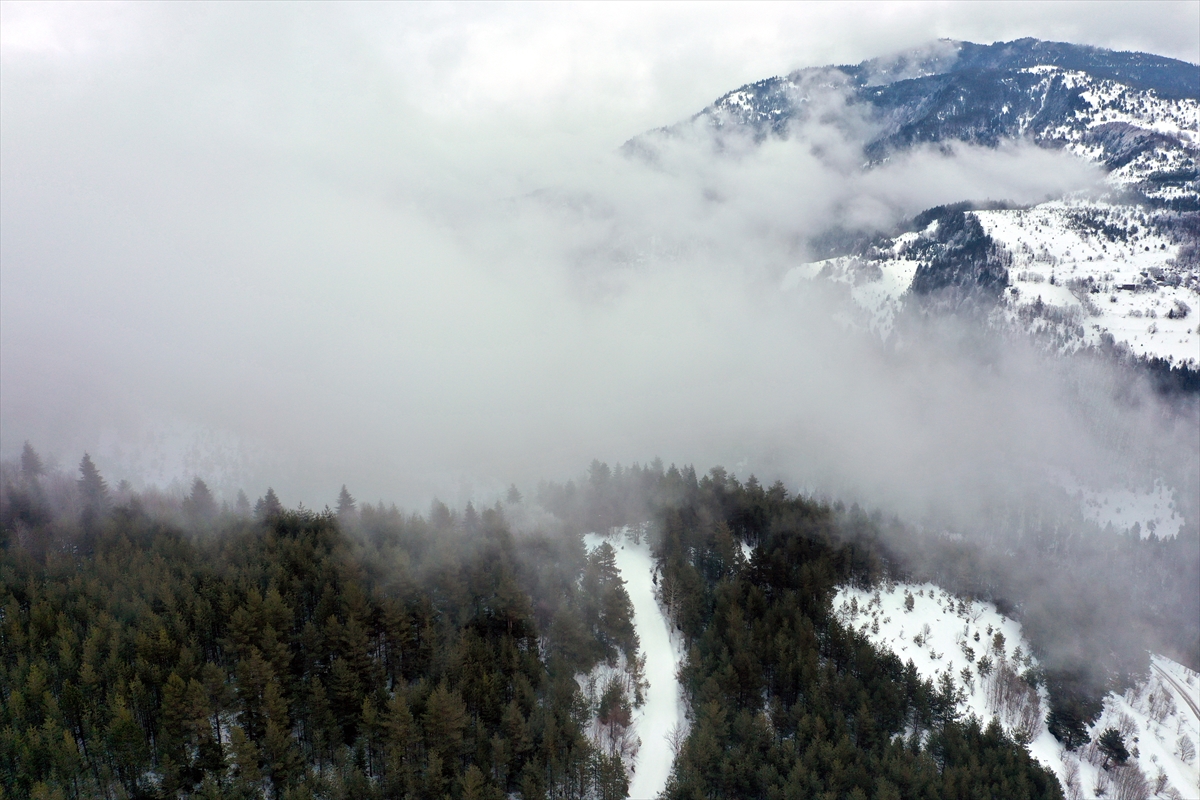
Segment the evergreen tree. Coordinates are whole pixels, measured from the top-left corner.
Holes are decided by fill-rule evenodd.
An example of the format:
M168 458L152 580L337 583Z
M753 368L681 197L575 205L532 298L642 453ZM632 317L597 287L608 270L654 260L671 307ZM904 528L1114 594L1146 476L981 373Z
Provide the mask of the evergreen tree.
M255 514L260 520L267 521L271 520L280 515L283 510L282 504L273 489L269 487L265 495L256 502L254 510Z
M355 499L349 492L345 484L343 484L338 498L336 512L339 519L346 520L352 519L357 514L357 507Z
M216 515L217 507L212 494L205 482L197 476L194 480L189 496L184 501L184 512L198 521L209 521Z
M36 451L27 440L23 446L20 462L22 476L26 481L31 483L37 480L41 476L45 474L45 469L42 460Z
M1129 754L1126 748L1123 735L1117 730L1113 728L1108 728L1097 738L1097 747L1104 756L1103 768L1107 769L1110 762L1116 765L1123 765L1129 759Z
M96 511L101 510L107 499L108 486L106 482L96 467L89 454L85 453L79 467L81 476L78 480L78 486L86 508Z

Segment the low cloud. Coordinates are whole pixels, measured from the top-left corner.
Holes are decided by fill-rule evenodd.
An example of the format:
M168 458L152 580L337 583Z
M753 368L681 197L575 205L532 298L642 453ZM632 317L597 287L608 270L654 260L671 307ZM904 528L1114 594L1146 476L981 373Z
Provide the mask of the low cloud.
M1140 475L1166 462L1190 464L1155 397L1135 387L1136 409L1115 411L1119 377L1084 366L1066 373L1020 343L971 343L963 332L918 334L900 351L838 323L839 299L815 286L782 293L782 272L809 257L808 238L831 225L880 231L929 206L966 199L1031 202L1094 184L1097 173L1067 155L1032 147L919 149L864 171L862 148L871 128L836 92L822 99L828 109L784 139L751 146L694 132L667 145L654 165L620 156L615 146L648 125L617 132L571 134L592 117L557 118L559 89L541 87L525 106L512 92L534 68L523 66L498 88L473 81L457 107L429 103L454 88L396 76L412 53L390 50L350 25L319 36L321 19L291 18L283 35L250 13L240 34L221 31L222 18L201 15L195 35L175 16L154 28L181 51L101 59L86 70L59 62L7 61L4 73L2 354L3 448L8 457L27 439L69 464L90 449L107 476L164 484L199 474L230 498L241 487L254 496L273 483L285 502L322 506L346 483L361 500L387 499L422 508L434 493L451 502L493 498L514 481L525 490L540 477L569 477L592 460L714 463L919 514L932 505L977 505L1059 467L1078 475L1091 463L1112 463ZM462 76L479 67L477 42L508 35L484 24L465 51L409 32L396 37ZM1106 420L1127 417L1144 438L1117 443ZM471 92L506 98L492 110Z

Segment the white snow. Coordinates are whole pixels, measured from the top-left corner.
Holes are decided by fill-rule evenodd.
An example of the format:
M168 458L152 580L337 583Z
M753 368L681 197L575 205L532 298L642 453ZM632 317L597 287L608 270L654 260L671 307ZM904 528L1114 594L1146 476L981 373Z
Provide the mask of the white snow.
M801 281L823 278L848 287L850 297L857 306L866 311L866 327L884 339L890 334L895 317L920 263L900 256L876 262L865 262L857 256L833 258L794 267L784 275L782 289L791 290L801 285ZM898 253L903 245L918 237L915 232L896 238L893 253Z
M1111 525L1117 532L1127 532L1137 527L1143 540L1153 534L1162 539L1177 537L1184 520L1175 510L1172 490L1159 480L1149 489L1140 490L1124 488L1096 491L1082 487L1069 480L1063 480L1066 490L1079 499L1081 509L1085 517L1096 522L1101 528Z
M1194 270L1184 271L1173 264L1179 246L1147 229L1148 216L1137 208L1078 200L1047 202L1032 208L973 212L989 235L1012 255L1005 313L1010 323L1038 330L1054 326L1053 314L1038 309L1053 309L1064 323L1065 349L1098 344L1105 332L1139 356L1160 357L1177 364L1200 361L1200 287ZM1126 232L1124 239L1108 240L1089 221Z
M1081 72L1045 65L1028 68L1023 71L1043 77L1038 91L1045 91L1052 80L1061 80L1069 88L1079 88L1083 104L1075 110L1073 118L1058 126L1036 132L1037 138L1061 143L1068 150L1089 161L1103 161L1106 155L1103 146L1086 140L1095 128L1106 125L1121 125L1166 137L1151 148L1110 172L1106 181L1113 187L1139 185L1148 196L1169 199L1195 195L1197 187L1193 180L1190 186L1168 183L1155 185L1142 183L1156 173L1185 172L1195 170L1200 139L1200 102L1193 98L1163 99L1153 90L1139 90L1115 81L1097 78ZM1035 121L1036 113L1028 113L1018 121L1023 135Z
M1009 286L992 322L1003 326L1027 330L1065 353L1101 343L1106 335L1138 356L1162 358L1175 365L1200 364L1200 272L1174 263L1180 246L1154 231L1155 215L1139 208L1078 199L1050 201L1027 209L972 211L988 235L1010 255ZM920 234L912 231L895 238L880 258L838 257L796 266L785 275L781 288L791 291L807 281L822 279L844 288L862 320L846 317L849 327L864 327L887 339L920 262L905 257L905 246L921 235L932 235L933 225Z
M1097 791L1113 774L1100 768L1102 759L1093 745L1068 753L1048 731L1045 720L1048 707L1045 690L1009 692L1008 700L998 697L1000 666L1006 665L1018 674L1036 665L1018 623L1000 614L992 604L958 598L933 584L889 584L870 590L842 587L833 601L838 618L867 636L875 645L892 650L905 662L911 659L921 676L936 682L948 670L965 694L959 706L964 715L975 714L985 725L995 715L1009 734L1026 727L1030 755L1057 774L1069 799L1089 800L1101 795ZM1153 655L1151 679L1120 696L1110 693L1105 699L1104 713L1089 729L1093 739L1110 726L1124 731L1132 763L1142 771L1152 790L1167 798L1172 786L1180 797L1200 797L1200 776L1194 756L1189 765L1179 756L1183 736L1195 746L1200 742L1200 721L1193 708L1200 703L1200 679L1194 672L1161 656ZM985 654L994 662L990 676L979 675L979 661ZM1004 635L1003 648L995 647L995 633ZM905 608L906 595L913 598L912 611ZM963 669L970 670L970 680L964 680ZM1190 693L1192 706L1183 698Z
M653 573L653 561L644 526L629 526L612 531L608 537L593 533L585 536L585 544L590 550L609 540L616 552L616 561L634 609L634 622L646 662L644 676L649 685L644 694L645 703L634 713L632 729L642 741L637 753L629 788L630 798L654 798L665 788L674 760L671 734L686 732L686 707L677 675L683 656L682 636L674 631L656 597Z

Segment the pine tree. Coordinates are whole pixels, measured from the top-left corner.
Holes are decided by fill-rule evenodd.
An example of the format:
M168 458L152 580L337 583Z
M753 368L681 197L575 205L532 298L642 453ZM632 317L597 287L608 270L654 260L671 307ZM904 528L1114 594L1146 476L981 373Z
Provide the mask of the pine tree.
M256 502L254 510L255 514L260 520L269 521L278 516L283 510L282 504L273 489L269 487L266 494Z
M342 485L337 504L337 515L339 519L346 521L354 518L357 512L357 507L355 498L350 494L345 484Z
M184 501L183 506L184 512L190 517L197 521L209 521L215 516L217 509L213 496L206 483L201 478L195 477L190 494Z
M278 682L272 679L267 685L264 694L263 708L266 716L266 726L263 739L263 756L275 798L281 798L294 775L300 770L301 764L291 733L291 726L286 702L283 698Z
M45 469L42 460L38 454L27 440L23 447L21 457L21 470L22 476L26 481L31 483L37 480L41 476L45 474Z
M1107 769L1110 761L1116 765L1122 765L1129 759L1129 753L1126 748L1123 735L1117 730L1113 728L1107 728L1100 736L1097 741L1098 748L1105 758L1102 768Z
M80 463L80 470L81 476L78 482L79 488L86 508L97 512L101 510L107 498L108 487L106 482L97 469L89 454L85 453Z
M258 749L254 742L248 738L242 728L236 726L232 728L231 743L236 771L236 778L246 794L255 793L262 776Z
M438 753L447 761L454 761L459 754L463 739L463 732L467 722L467 715L465 706L458 691L450 691L444 681L430 694L423 721L426 735L426 741L430 751Z
M461 800L487 800L486 788L483 773L475 764L471 764L463 775L461 781L462 785Z

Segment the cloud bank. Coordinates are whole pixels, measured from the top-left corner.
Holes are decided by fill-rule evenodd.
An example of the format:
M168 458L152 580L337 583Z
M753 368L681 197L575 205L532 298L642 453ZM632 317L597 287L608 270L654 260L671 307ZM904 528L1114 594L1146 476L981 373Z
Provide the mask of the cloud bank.
M654 165L623 158L615 148L632 134L685 116L738 83L799 66L879 55L963 15L937 4L885 8L884 17L916 16L895 35L869 25L861 40L814 35L814 23L845 32L853 22L822 5L793 11L709 9L680 34L678 13L665 6L614 20L592 5L567 12L529 7L226 7L108 6L79 17L5 6L0 223L0 430L6 458L27 439L69 465L87 448L110 477L167 484L200 474L222 492L260 494L270 481L288 504L324 505L344 482L360 497L423 506L433 493L455 503L576 471L591 460L693 462L867 499L914 514L957 497L971 506L1061 468L1079 475L1101 464L1141 479L1168 464L1191 463L1179 444L1194 432L1137 387L1111 403L1121 378L1085 367L1065 374L1016 342L1003 347L939 333L899 352L838 324L839 298L818 291L780 292L779 276L806 257L806 239L829 226L885 227L928 206L968 198L1031 201L1093 184L1097 175L1068 157L1028 147L919 151L864 173L861 146L870 130L835 90L819 99L826 111L788 139L757 147L695 135L673 142ZM1112 17L1099 16L1095 41L1105 43Z

